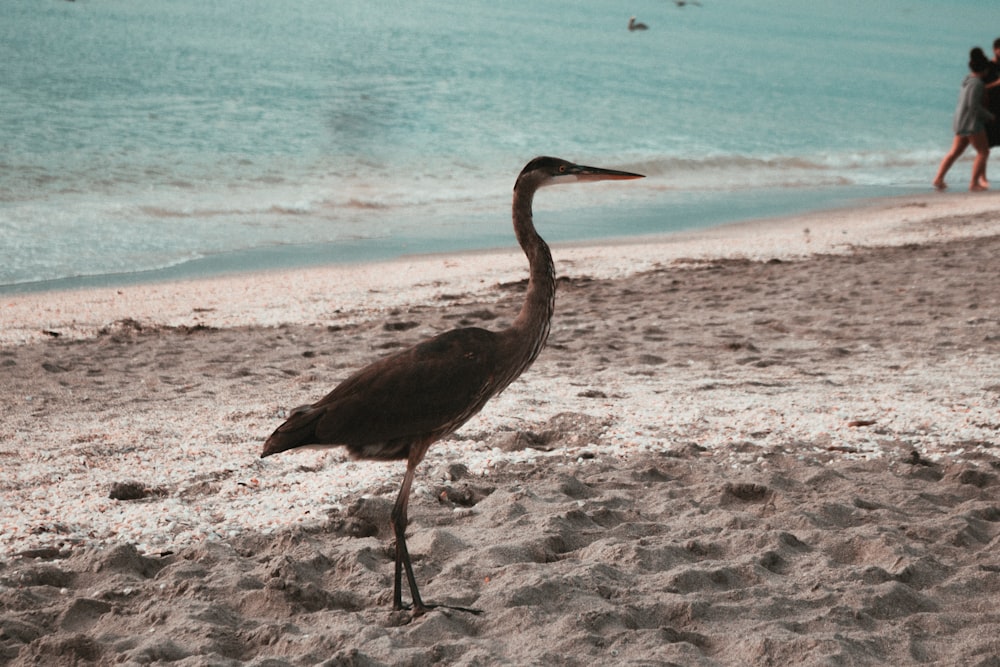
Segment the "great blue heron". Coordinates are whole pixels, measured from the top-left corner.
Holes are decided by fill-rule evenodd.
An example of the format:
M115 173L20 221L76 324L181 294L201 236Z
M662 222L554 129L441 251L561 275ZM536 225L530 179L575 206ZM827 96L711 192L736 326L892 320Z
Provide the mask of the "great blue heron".
M294 409L287 420L266 440L261 457L304 446L344 446L355 459L406 460L408 465L389 519L395 538L394 610L402 609L401 573L405 569L414 613L419 615L436 606L425 603L420 596L405 541L408 500L415 470L432 443L458 429L531 365L546 342L554 309L555 273L550 249L533 227L531 202L538 187L567 182L642 178L641 174L577 165L558 158L538 156L524 167L514 185L512 212L515 235L528 260L530 275L525 301L510 327L496 332L473 327L448 331L377 361L354 373L318 402Z

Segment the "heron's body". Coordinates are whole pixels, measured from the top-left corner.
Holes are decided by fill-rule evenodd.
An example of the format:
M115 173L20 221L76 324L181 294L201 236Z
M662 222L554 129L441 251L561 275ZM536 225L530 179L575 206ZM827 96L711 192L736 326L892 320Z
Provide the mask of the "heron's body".
M550 250L533 227L531 208L534 192L543 185L564 180L593 180L639 178L637 174L577 166L559 159L543 157L530 161L518 178L514 188L513 215L515 234L529 261L530 278L524 305L509 328L496 332L478 328L463 328L445 332L414 346L381 359L354 373L318 402L293 410L289 417L266 441L261 457L304 446L344 446L356 458L382 460L407 459L407 468L391 517L396 543L394 608L402 609L401 572L405 569L415 612L421 613L429 607L421 600L406 548L407 503L415 469L432 443L458 429L532 364L546 342L554 308L555 274Z
M297 408L286 422L269 439L264 453L268 455L300 446L323 444L341 444L358 458L386 460L407 459L412 448L425 441L434 441L456 430L482 408L489 399L504 387L495 387L497 361L511 345L511 336L476 328L466 328L445 332L415 346L379 360L350 376L325 397L312 405Z

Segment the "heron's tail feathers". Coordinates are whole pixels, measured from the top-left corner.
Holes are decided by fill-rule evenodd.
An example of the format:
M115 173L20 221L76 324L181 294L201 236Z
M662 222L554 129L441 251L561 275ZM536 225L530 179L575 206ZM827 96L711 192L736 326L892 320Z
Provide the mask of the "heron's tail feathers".
M317 444L316 431L317 424L323 413L323 410L312 405L303 405L292 410L287 420L272 433L265 443L261 454L262 458L294 448Z

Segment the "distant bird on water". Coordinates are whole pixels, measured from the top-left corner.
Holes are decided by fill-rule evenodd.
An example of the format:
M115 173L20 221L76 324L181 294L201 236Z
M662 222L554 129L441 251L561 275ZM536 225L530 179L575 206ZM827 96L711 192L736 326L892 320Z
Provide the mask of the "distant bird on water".
M646 30L649 28L646 24L636 21L636 17L632 16L629 21L628 27L629 31Z
M420 596L405 541L408 501L416 467L434 442L458 429L530 366L546 342L554 309L555 271L550 249L533 227L531 202L538 187L577 181L619 180L641 178L640 174L577 165L554 157L537 157L524 166L514 185L512 213L515 235L529 262L529 280L524 303L510 327L499 332L472 327L448 331L377 361L354 373L318 402L292 410L289 417L265 442L261 458L294 448L312 446L345 446L354 458L381 460L407 460L406 471L389 519L395 538L395 567L393 609L403 609L401 578L405 569L414 615L422 614L438 605L426 604Z

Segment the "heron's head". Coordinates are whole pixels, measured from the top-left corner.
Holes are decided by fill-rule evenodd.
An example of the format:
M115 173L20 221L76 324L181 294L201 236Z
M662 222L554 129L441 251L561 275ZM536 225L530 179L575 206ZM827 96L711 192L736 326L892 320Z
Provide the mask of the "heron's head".
M621 180L643 178L643 175L629 172L579 165L559 158L542 156L534 158L524 167L515 184L515 190L525 185L529 185L534 189L545 186L563 183L582 181Z

